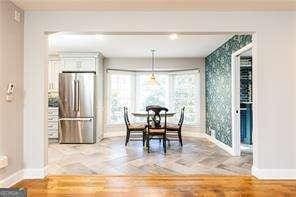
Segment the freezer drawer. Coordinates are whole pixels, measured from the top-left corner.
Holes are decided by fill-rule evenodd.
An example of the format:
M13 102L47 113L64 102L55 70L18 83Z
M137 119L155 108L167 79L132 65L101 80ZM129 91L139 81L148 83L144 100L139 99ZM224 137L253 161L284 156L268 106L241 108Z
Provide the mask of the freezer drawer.
M96 136L94 119L92 118L63 118L59 120L59 143L95 143L96 141Z

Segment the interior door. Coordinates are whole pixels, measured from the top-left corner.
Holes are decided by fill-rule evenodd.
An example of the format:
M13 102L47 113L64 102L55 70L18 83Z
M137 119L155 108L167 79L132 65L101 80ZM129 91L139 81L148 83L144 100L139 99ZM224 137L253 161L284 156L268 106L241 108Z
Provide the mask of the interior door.
M72 118L76 117L76 112L75 108L77 100L76 101L75 94L76 96L75 87L75 80L76 74L74 73L60 73L59 76L59 115L61 118L65 117L69 118L73 117Z
M95 74L93 73L77 73L76 76L76 89L77 97L76 95L77 100L77 104L76 109L77 113L77 117L94 117L94 112L95 104L94 106L95 86Z

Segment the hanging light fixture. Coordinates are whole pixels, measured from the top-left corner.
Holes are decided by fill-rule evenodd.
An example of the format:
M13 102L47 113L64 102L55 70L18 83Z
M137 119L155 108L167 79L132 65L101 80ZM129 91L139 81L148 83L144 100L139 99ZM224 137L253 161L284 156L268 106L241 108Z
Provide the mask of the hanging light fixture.
M148 84L153 86L158 85L159 85L159 84L156 79L155 74L154 68L155 66L155 54L156 50L152 49L151 51L152 55L152 72L149 78L148 83Z

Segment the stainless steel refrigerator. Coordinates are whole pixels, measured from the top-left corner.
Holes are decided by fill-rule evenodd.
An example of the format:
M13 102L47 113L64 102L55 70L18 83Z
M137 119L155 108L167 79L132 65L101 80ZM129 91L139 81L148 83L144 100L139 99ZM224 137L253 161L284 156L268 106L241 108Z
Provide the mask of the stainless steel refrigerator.
M95 72L64 72L59 74L59 143L96 143L96 128L95 101Z

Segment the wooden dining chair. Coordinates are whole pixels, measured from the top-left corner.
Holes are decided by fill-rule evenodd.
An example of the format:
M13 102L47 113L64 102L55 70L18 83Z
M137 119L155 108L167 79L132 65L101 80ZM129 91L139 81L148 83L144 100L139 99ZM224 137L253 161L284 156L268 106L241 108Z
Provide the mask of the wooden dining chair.
M143 147L145 144L145 133L146 125L144 124L139 123L135 123L131 124L129 120L128 114L128 110L127 107L124 107L124 119L126 127L126 137L125 146L127 146L127 145L130 140L133 141L142 141L143 143ZM140 136L142 137L139 137Z
M146 141L148 153L150 153L150 140L153 139L159 139L163 141L163 145L164 153L166 153L166 139L167 119L167 113L168 109L163 107L157 106L147 106L146 108L147 114L148 112L147 119L147 126ZM162 122L160 112L164 111L164 121Z
M184 112L185 108L184 106L181 110L180 118L178 124L172 124L168 123L167 126L167 136L169 140L169 141L178 140L181 146L183 146L182 135L182 127L184 120Z

